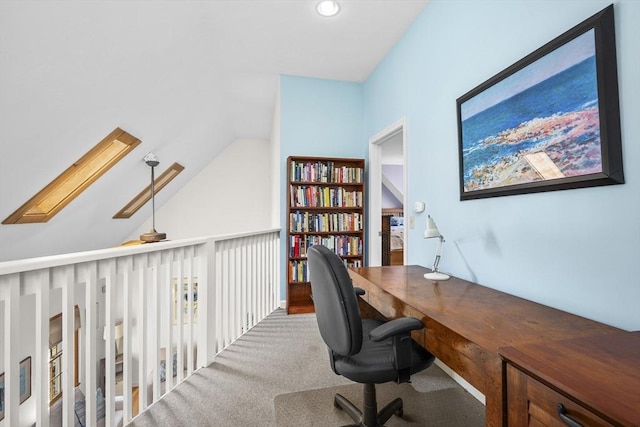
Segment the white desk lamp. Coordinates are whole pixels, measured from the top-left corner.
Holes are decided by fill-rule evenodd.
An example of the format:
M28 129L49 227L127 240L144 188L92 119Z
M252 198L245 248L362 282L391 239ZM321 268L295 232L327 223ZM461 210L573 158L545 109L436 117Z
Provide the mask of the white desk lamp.
M451 277L443 273L439 272L438 268L442 253L443 245L445 241L443 236L439 231L434 221L429 215L427 219L427 224L426 228L424 232L424 238L426 239L438 237L439 239L439 244L437 249L433 266L432 272L424 274L424 278L436 281L442 281L447 280Z

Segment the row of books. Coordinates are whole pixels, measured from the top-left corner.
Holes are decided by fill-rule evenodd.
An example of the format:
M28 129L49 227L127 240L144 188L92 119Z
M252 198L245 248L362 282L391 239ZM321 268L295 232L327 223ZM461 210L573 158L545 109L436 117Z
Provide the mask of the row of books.
M290 232L334 232L363 231L363 215L359 213L314 213L295 211L290 214Z
M332 250L337 254L341 256L355 256L362 255L363 251L363 244L362 239L358 236L337 236L299 235L290 236L289 256L296 258L307 256L307 249L315 245L322 245Z
M290 176L292 181L307 182L347 183L362 183L364 180L364 169L359 167L336 166L333 161L322 162L317 161L315 162L291 162Z
M308 267L307 261L303 260L295 260L289 262L289 282L309 282ZM353 259L346 260L342 260L346 267L362 267L363 265L362 260L358 259Z
M292 185L290 193L291 198L290 202L290 206L295 207L359 207L363 206L363 191L356 191L341 187L327 187L311 185L307 186L303 185Z

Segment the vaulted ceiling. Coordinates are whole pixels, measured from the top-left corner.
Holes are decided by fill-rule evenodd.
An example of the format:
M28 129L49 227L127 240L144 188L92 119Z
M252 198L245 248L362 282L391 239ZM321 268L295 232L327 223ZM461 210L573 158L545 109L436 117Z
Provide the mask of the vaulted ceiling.
M86 240L85 249L109 246L121 241L148 217L136 215L128 222L113 221L110 217L148 182L148 169L141 164L144 153L154 151L166 167L176 160L187 167L176 182L164 189L157 202L162 203L237 138L269 139L280 74L363 82L426 5L427 0L341 0L342 11L334 18L324 18L315 13L316 0L250 0L168 1L0 0L0 216L4 219L115 128L120 127L143 141L139 149L118 164L119 172L106 174L47 225L0 225L0 261L8 245L34 246L44 239L71 235Z

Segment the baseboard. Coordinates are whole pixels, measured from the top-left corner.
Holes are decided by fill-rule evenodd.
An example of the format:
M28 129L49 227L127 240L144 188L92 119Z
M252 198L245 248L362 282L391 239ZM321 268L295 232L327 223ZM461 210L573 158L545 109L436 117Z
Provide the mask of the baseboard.
M280 308L282 309L286 309L287 307L286 300L281 300L280 303Z
M440 368L455 381L475 398L484 405L486 405L485 396L478 390L441 361L437 358L434 363Z

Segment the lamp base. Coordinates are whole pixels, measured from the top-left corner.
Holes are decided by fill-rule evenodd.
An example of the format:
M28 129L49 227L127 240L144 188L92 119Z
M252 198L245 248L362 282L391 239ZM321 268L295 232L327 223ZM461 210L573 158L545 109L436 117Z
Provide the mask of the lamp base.
M446 274L438 272L433 272L429 273L425 273L423 278L435 281L444 281L450 279L450 276Z
M144 242L159 242L166 239L166 233L159 233L154 229L149 232L141 235L140 236L140 240Z

